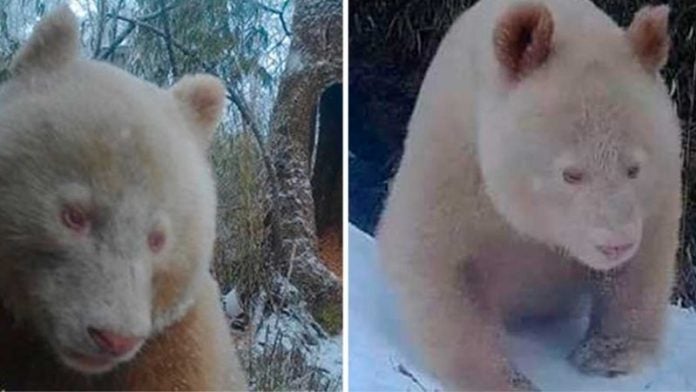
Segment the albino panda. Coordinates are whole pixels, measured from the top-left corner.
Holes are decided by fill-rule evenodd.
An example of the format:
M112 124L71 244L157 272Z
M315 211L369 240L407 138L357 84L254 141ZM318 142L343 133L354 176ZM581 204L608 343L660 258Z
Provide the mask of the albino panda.
M233 349L219 300L218 286L208 272L215 232L215 187L205 152L224 107L224 89L219 80L206 74L186 77L166 91L107 64L78 58L78 30L74 16L65 5L44 18L11 64L12 77L0 89L0 299L0 389L98 389L179 390L246 389L245 379Z
M576 312L583 302L591 304L591 321L585 339L568 357L581 372L607 376L632 372L658 351L674 273L680 214L680 128L658 70L666 63L669 47L667 6L640 9L626 31L621 29L588 0L551 0L535 1L483 0L462 15L446 35L425 77L410 124L402 161L394 181L378 233L380 257L400 293L404 321L426 364L449 388L498 390L535 388L506 357L500 339L506 328L528 319L553 317Z

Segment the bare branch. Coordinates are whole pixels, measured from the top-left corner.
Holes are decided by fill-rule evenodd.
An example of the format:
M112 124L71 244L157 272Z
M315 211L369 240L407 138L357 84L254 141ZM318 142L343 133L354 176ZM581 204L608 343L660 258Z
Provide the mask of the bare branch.
M271 228L273 235L273 246L276 250L280 248L280 241L277 235L279 227L279 220L277 207L280 194L277 175L271 158L266 147L260 127L254 115L241 95L228 85L227 88L228 93L227 97L235 106L240 113L244 122L248 125L252 132L258 145L266 171L268 172L271 194L270 218Z
M94 45L93 57L98 58L101 48L106 21L105 14L105 6L106 8L105 0L97 0L97 33Z
M159 36L166 39L167 36L165 32L149 23L143 21L138 19L131 18L119 15L115 15L109 14L108 16L113 18L131 23L139 27L142 27ZM200 56L192 50L187 48L181 43L172 37L170 38L172 45L186 55L194 57L200 60Z
M125 30L120 33L113 41L109 47L104 52L100 53L99 58L104 59L108 59L115 51L118 47L130 34L134 30L136 25L133 23L129 23Z
M118 35L112 42L110 46L105 51L100 53L100 50L95 50L94 58L107 59L113 54L120 44L130 35L137 25L141 25L143 27L147 27L151 29L157 29L153 26L148 24L145 26L141 23L161 16L165 13L178 7L180 5L175 3L165 6L164 5L158 10L152 13L140 17L136 19L123 17L119 15L111 14L106 14L105 17L111 18L129 23L125 30Z
M276 197L278 193L274 168L271 160L266 148L261 130L251 110L239 93L236 92L232 87L228 86L227 89L228 93L227 98L233 103L240 113L244 121L250 128L256 140L262 155L263 161L271 179L273 196Z
M148 21L160 17L163 13L168 12L175 9L179 7L180 5L175 1L174 3L169 5L163 6L158 10L152 13L145 15L139 17L138 19L142 21Z
M178 78L179 74L176 63L176 61L172 45L172 38L170 28L169 18L168 13L166 10L166 5L164 0L160 0L161 14L165 42L170 64L173 78Z

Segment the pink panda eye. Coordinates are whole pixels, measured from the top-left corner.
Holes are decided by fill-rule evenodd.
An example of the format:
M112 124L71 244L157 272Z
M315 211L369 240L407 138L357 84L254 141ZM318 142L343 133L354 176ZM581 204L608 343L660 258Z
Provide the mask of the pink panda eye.
M75 232L79 233L83 233L88 230L90 225L90 221L88 216L86 212L78 207L69 205L63 208L60 215L63 225L69 229Z
M150 232L147 239L148 245L152 252L157 253L161 251L164 246L166 242L166 237L164 233L160 230L155 230Z
M585 176L581 170L573 168L568 168L563 171L563 178L566 183L574 185L581 183L584 180Z

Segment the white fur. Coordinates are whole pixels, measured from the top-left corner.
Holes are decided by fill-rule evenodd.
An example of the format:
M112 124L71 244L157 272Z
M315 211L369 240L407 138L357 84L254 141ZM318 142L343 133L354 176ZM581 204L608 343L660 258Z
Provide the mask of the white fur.
M620 336L629 348L614 353L616 361L591 368L584 359L602 355L598 351L573 357L582 371L630 371L656 348L672 281L680 212L680 128L663 82L643 66L625 32L587 0L546 0L529 3L549 10L554 24L550 54L538 67L512 79L496 57L492 34L507 12L524 1L482 0L460 17L445 36L425 77L409 127L403 156L377 233L381 259L401 292L405 321L430 368L451 388L511 389L531 387L527 380L516 376L498 338L507 321L531 316L568 313L585 293L593 295L595 339ZM597 247L632 243L636 246L615 259L608 256ZM566 184L562 171L569 167L580 168L585 175L581 184ZM629 179L626 173L633 164L641 165L637 179ZM585 347L603 347L596 340Z
M103 373L133 359L142 345L104 365L90 366L76 357L102 358L106 355L88 331L94 329L146 340L160 335L191 312L202 296L214 296L215 284L201 284L210 279L209 268L215 234L215 186L206 154L207 142L218 123L225 103L223 86L217 78L200 75L189 77L165 91L110 65L78 58L78 32L75 18L66 6L43 18L13 62L13 77L0 89L0 255L0 296L10 312L54 351L63 364L85 374ZM66 225L62 217L67 205L85 212L90 224L86 232L77 232ZM190 328L226 328L220 319L222 308L201 309L200 304L197 311L207 316L197 318ZM148 245L148 236L156 230L164 234L165 243L158 252ZM205 306L216 306L208 299Z

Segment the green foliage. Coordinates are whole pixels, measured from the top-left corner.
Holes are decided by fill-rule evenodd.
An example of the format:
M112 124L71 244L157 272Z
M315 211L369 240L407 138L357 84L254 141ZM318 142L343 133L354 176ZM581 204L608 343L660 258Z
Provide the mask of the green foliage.
M316 321L331 335L335 335L341 332L343 324L342 317L343 315L341 303L328 303L316 312Z

